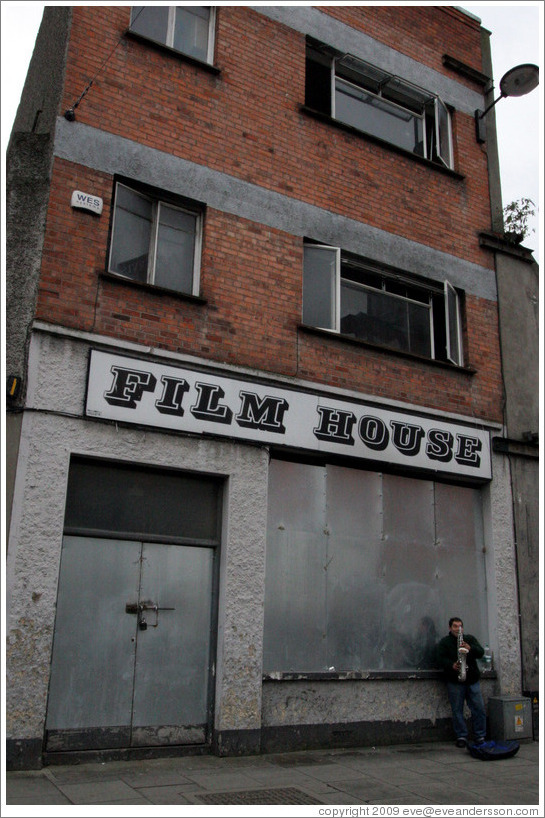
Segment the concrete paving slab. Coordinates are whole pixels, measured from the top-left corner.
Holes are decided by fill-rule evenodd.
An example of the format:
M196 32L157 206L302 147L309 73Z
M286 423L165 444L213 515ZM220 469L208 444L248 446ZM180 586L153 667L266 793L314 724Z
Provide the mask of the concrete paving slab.
M132 770L128 772L120 771L118 778L129 786L137 789L148 786L172 786L193 785L191 779L179 772L172 770L151 769L147 768L141 770Z
M115 803L136 797L135 791L125 783L119 780L113 781L109 780L101 782L85 782L59 785L62 792L73 804Z
M361 804L367 804L374 800L384 800L389 803L393 800L405 799L405 803L413 803L410 799L408 800L409 793L403 788L375 779L369 777L358 781L345 781L341 784L337 784L338 789L344 793L350 795L355 796Z
M13 798L27 797L38 798L54 797L59 795L59 789L46 777L41 774L28 775L28 774L15 773L10 775L8 788L9 796Z
M483 803L491 803L501 805L539 805L539 788L526 785L510 785L496 786L484 785L479 787L479 794L487 800Z
M362 774L362 770L347 766L340 762L336 764L326 763L299 769L311 779L316 779L323 782L330 782L352 780L361 778Z
M258 791L284 791L284 798L307 798L306 802L333 805L429 805L461 804L476 805L539 805L539 745L533 742L521 748L516 757L491 763L474 759L465 751L460 752L449 743L403 747L338 749L235 758L193 757L150 759L47 767L40 771L7 772L7 805L85 804L138 805L204 805L198 795L206 795L220 803L247 803L244 799L259 798ZM463 794L458 783L462 779L465 785ZM276 797L265 794L261 798Z
M315 792L328 792L328 784L311 777L300 769L290 769L276 768L272 766L266 770L253 770L246 774L257 784L268 785L278 787L285 787L290 786L299 787L305 789L311 788Z
M320 798L325 805L338 805L342 806L357 805L361 805L361 800L354 796L340 791L336 791L328 793L321 793Z
M56 795L46 796L32 796L26 795L20 798L15 798L8 796L6 800L6 806L11 805L69 805L73 803L59 792Z
M177 786L152 786L138 789L139 794L148 801L153 804L160 805L187 805L191 803L184 795L184 790ZM196 791L193 788L193 793Z
M257 786L256 781L246 774L238 772L215 772L213 776L205 772L192 772L185 773L188 779L200 788L208 790L220 791L223 790L243 790L255 788Z

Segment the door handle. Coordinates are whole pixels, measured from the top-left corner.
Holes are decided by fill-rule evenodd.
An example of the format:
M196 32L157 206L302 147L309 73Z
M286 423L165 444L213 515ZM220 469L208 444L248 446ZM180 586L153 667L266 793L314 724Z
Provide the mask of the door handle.
M158 615L159 610L175 610L175 607L162 607L155 603L150 601L146 601L138 603L127 603L125 607L125 613L138 615L139 619L138 623L141 630L147 629L148 625L143 612L150 610L155 613L155 623L150 627L157 627L159 622Z

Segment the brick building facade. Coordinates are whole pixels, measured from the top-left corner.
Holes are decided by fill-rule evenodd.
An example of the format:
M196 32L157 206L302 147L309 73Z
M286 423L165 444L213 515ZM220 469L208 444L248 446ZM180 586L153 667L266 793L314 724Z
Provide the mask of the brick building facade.
M438 738L449 735L449 705L429 651L453 613L495 651L495 669L484 682L485 694L519 691L520 656L509 465L491 447L491 436L503 432L503 397L494 252L478 235L497 228L497 202L488 194L496 160L476 138L474 110L485 107L487 36L474 16L452 6L131 7L47 7L10 144L8 176L8 373L16 378L9 403L8 742L12 766L35 766L85 751L103 757L159 752L245 753L312 746Z

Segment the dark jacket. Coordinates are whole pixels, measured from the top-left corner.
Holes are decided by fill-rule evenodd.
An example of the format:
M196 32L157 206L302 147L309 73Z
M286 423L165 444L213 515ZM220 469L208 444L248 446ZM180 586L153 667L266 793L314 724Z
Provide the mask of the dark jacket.
M459 682L458 675L458 671L454 670L452 666L457 661L458 655L458 641L456 637L449 632L437 645L436 655L438 667L442 669L446 680L450 682ZM470 645L470 650L466 656L467 671L465 684L473 684L479 680L480 676L480 671L476 661L484 655L484 650L476 638L469 634L464 634L464 641Z

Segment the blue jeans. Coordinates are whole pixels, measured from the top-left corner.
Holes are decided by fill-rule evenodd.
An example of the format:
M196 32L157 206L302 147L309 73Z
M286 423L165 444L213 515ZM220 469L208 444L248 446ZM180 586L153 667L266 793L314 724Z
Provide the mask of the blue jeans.
M447 689L452 712L452 722L457 739L462 738L467 740L468 732L464 716L464 702L466 700L471 713L473 731L475 739L486 738L486 712L479 682L470 685L458 683L447 682Z

